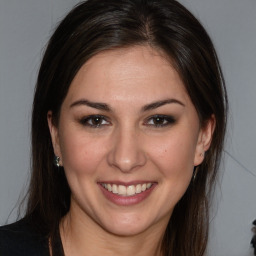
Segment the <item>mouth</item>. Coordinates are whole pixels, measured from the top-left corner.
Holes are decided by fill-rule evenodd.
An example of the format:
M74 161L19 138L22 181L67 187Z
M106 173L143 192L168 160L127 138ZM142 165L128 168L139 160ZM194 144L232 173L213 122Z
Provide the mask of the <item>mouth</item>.
M148 198L154 189L156 188L157 184L156 182L140 182L136 181L138 182L129 183L111 182L112 183L106 182L99 182L98 185L106 199L108 199L108 200L116 205L123 206L131 206L140 203Z
M133 185L127 185L129 186L115 184L107 183L100 183L100 185L108 191L114 194L125 197L128 197L143 193L145 191L149 189L153 186L153 183L149 182L150 183L144 183Z

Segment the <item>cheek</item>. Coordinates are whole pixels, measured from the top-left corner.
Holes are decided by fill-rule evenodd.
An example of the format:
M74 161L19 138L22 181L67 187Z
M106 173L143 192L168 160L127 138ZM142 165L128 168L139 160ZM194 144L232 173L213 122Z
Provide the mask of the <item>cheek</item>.
M65 133L61 136L60 145L61 153L63 160L63 165L67 174L69 173L79 175L83 175L92 174L103 159L105 154L104 148L102 145L102 141L100 142L96 139L92 139L88 136L84 136L72 133L74 134L69 133L69 135L65 137Z
M148 153L155 164L165 177L168 176L177 177L184 176L191 176L193 169L194 158L196 145L196 138L193 138L190 133L190 136L184 132L185 133L181 133L171 134L163 139L162 138L151 141L151 145L147 145L148 150L149 149Z

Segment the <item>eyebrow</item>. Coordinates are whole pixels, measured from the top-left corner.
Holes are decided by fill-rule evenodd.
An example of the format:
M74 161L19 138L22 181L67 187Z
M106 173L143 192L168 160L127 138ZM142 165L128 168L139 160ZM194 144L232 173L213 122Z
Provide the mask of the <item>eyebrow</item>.
M76 101L70 105L70 108L77 106L86 106L100 110L109 111L107 112L111 111L111 108L106 104L105 103L93 102L83 99Z
M72 103L70 106L70 108L77 106L86 106L100 110L106 111L108 112L112 111L110 106L108 104L104 103L96 102L92 102L88 100L84 99L82 99ZM159 101L154 102L146 105L142 107L141 112L144 112L155 109L167 104L171 104L173 103L178 104L182 106L186 106L181 101L171 98L173 99L167 99Z
M176 99L164 99L166 100L157 101L144 106L143 106L142 110L143 112L155 109L162 106L167 104L171 104L173 103L178 104L184 107L186 105L184 104L180 101Z

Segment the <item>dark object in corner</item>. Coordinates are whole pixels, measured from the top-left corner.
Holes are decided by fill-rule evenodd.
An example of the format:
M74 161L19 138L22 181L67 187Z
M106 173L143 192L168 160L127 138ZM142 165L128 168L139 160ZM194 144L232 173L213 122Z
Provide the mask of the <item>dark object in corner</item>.
M256 221L255 219L253 222L253 225L255 225L255 227L252 228L254 229L252 229L255 234L254 235L251 241L252 246L254 249L254 255L256 255Z

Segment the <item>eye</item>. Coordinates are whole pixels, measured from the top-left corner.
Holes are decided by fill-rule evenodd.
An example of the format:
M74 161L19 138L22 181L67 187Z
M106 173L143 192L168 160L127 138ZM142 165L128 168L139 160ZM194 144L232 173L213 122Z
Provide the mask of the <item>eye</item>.
M175 123L175 119L171 116L163 115L156 115L149 117L146 121L146 125L151 126L158 127L162 127L170 125L174 123Z
M110 123L107 119L106 117L99 115L91 115L87 117L86 117L81 120L80 121L81 124L85 126L88 126L94 128L100 128L102 126L110 125Z

